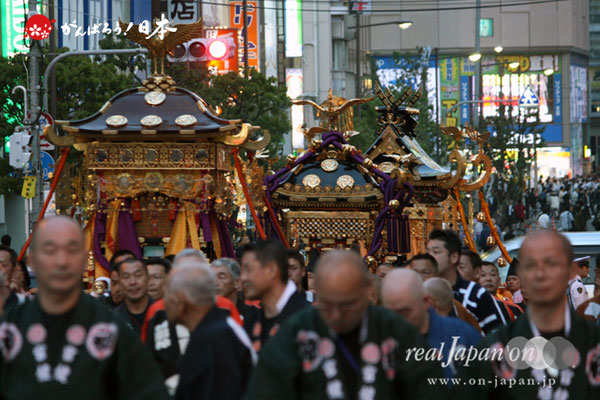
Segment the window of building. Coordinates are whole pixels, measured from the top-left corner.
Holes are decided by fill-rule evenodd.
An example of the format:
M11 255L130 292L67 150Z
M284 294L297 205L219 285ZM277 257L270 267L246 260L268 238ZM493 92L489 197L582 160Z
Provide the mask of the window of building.
M347 48L346 41L342 39L333 39L333 70L345 70L347 67Z

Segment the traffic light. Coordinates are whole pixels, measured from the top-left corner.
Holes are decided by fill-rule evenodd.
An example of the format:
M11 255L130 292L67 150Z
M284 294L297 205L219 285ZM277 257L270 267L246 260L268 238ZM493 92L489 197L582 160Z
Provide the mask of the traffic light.
M32 135L27 131L19 130L15 130L15 132L11 135L9 140L10 144L9 162L11 166L17 169L21 169L30 161L31 155L31 150L30 146Z
M224 60L236 57L236 46L234 38L230 37L223 37L219 38L199 38L191 40L176 47L167 57L170 62L183 62L187 61L194 62L205 62L217 60Z

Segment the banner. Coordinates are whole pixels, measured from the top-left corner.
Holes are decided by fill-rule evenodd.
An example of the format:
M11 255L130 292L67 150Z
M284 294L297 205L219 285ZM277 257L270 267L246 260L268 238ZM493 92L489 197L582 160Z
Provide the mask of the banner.
M259 47L258 16L257 1L247 1L247 21L248 33L247 37L248 45L248 66L257 70L259 70ZM244 39L245 35L243 23L243 3L239 1L230 2L230 15L231 21L230 25L232 28L236 28L241 32L239 44L239 55L240 65L244 66Z

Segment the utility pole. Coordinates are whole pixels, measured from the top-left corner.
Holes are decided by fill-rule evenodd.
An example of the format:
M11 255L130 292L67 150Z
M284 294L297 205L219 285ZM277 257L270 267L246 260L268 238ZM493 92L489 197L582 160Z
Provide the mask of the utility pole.
M43 110L49 112L51 116L55 119L57 119L57 105L55 100L56 98L56 75L54 71L50 77L50 84L49 84L52 101L49 110ZM51 61L55 56L56 50L56 46L55 37L49 37L50 51L51 54L50 59ZM54 0L49 0L49 19L52 20L54 19Z
M248 76L248 70L249 66L248 61L248 31L247 8L247 0L243 0L243 44L244 50L243 59L245 72L245 76Z
M35 196L32 203L31 216L29 220L29 228L31 232L34 225L43 206L44 201L43 178L41 163L40 143L39 117L41 112L40 103L40 83L39 70L41 54L40 42L32 39L29 56L29 76L30 112L30 116L26 116L26 125L29 125L32 138L32 143L31 174L36 177L35 192ZM37 13L36 4L36 0L28 0L29 9L28 18Z

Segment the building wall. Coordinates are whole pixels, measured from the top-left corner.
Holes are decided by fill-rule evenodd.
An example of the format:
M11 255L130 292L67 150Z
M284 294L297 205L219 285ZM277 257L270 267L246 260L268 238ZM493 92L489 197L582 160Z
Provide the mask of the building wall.
M481 37L481 46L483 51L492 51L495 46L500 44L506 49L523 50L533 48L549 48L564 47L586 52L589 48L588 17L588 0L548 3L523 6L517 6L481 9L481 19L493 19L493 37ZM442 50L470 52L474 49L475 9L451 11L427 11L392 13L374 13L363 17L363 25L402 20L409 20L414 23L408 30L402 31L395 24L366 28L362 31L368 38L368 47L374 51L389 51L407 49L413 49L417 46L428 46ZM403 8L396 2L381 0L372 5L374 10L395 10ZM439 1L431 6L418 5L418 9L448 7L448 2ZM417 8L414 3L404 8Z

